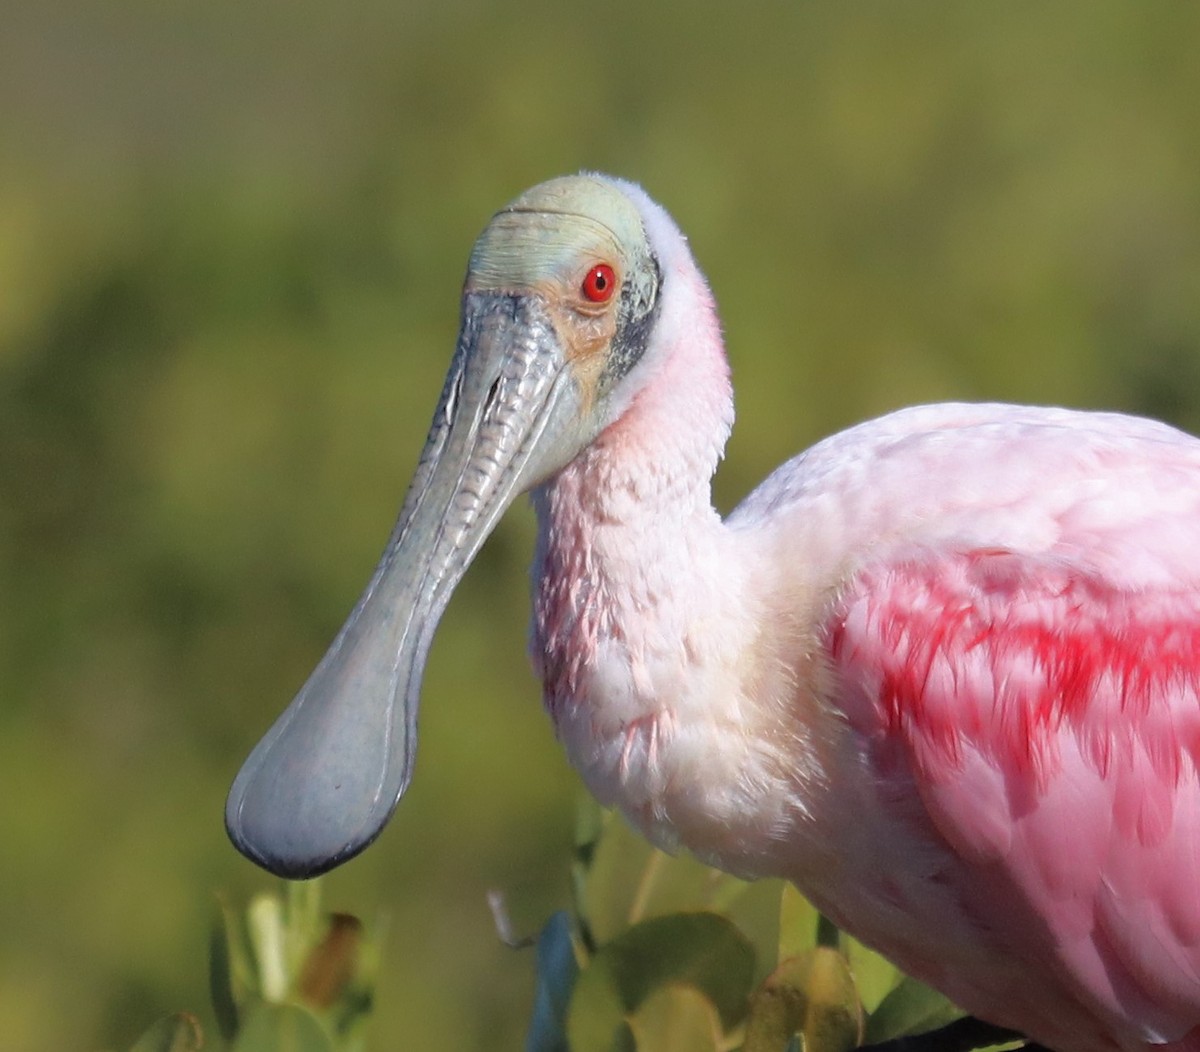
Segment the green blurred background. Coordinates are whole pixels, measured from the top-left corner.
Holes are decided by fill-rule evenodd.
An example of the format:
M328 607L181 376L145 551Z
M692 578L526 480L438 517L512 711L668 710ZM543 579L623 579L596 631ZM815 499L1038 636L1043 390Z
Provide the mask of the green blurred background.
M1200 428L1200 6L1191 3L927 4L470 3L465 0L178 2L8 4L0 38L0 1045L15 1050L123 1047L159 1013L207 1005L205 942L216 890L240 896L271 884L227 845L221 823L224 792L242 757L307 675L365 582L403 495L454 344L459 283L471 241L492 212L530 183L587 166L638 179L680 220L719 297L738 391L739 422L716 490L727 509L772 466L828 431L905 403L951 398L1024 400L1145 411ZM375 1048L519 1048L532 990L532 961L495 940L484 891L504 888L517 929L532 930L568 897L567 859L576 783L557 750L524 656L531 518L525 507L509 515L448 611L426 679L421 759L412 791L379 844L328 880L330 905L389 917Z

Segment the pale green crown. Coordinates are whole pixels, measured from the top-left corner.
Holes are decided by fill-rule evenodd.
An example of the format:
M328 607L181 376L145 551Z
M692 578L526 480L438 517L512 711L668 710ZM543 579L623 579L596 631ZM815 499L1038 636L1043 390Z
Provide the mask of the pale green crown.
M533 287L568 276L591 262L608 262L618 266L636 287L637 299L650 302L657 271L650 263L650 251L639 210L615 183L598 176L580 175L555 178L529 189L495 215L476 242L470 256L469 271L474 287L507 289Z

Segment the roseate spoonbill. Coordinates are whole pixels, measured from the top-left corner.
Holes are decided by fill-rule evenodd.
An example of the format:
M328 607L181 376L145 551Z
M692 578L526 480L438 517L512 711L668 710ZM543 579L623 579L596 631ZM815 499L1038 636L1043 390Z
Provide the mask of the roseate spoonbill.
M354 856L377 836L411 778L421 674L437 620L471 559L514 496L531 489L539 523L531 648L547 707L570 758L599 800L618 807L658 845L680 845L735 874L789 877L829 917L974 1013L1064 1052L1200 1048L1200 442L1160 423L1119 415L1000 405L946 404L907 409L835 435L779 468L724 521L712 507L709 484L733 421L731 385L713 299L679 229L635 184L584 174L535 186L497 214L474 245L464 286L459 344L399 521L370 585L310 680L248 759L230 791L226 826L241 851L281 876L309 877Z

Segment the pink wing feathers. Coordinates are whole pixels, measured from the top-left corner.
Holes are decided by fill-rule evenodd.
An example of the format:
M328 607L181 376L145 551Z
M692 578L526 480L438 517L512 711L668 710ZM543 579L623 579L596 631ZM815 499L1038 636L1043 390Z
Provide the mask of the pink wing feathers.
M1200 1021L1200 599L1190 587L1124 589L1055 555L1031 556L993 548L950 553L915 548L904 556L865 566L844 590L826 640L845 714L862 737L881 784L907 784L918 794L936 830L962 863L948 876L973 922L1068 992L1132 1043L1172 1041L1200 1050L1200 1040L1185 1037Z

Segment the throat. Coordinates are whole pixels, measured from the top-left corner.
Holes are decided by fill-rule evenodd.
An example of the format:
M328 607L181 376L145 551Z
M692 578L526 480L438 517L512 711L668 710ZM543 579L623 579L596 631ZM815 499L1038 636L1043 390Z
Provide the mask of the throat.
M711 502L711 481L731 425L732 399L727 367L719 343L702 341L659 357L658 371L645 378L620 416L555 477L534 493L538 538L534 567L533 658L543 682L546 705L557 721L566 707L587 706L596 717L632 722L668 705L663 678L684 675L689 649L695 644L696 618L688 615L722 608L722 581L712 570L720 564L727 531ZM705 369L687 360L703 348Z
M591 463L587 457L566 468L553 483L534 494L539 527L534 570L533 656L543 683L545 704L556 720L568 706L586 706L597 720L632 723L667 707L671 694L663 678L686 676L707 611L720 605L719 585L705 569L719 563L724 527L708 500L660 501L644 491L644 481L618 477L611 465Z
M671 792L701 775L681 768L699 759L681 760L680 743L703 741L725 718L718 709L730 700L730 670L738 664L729 649L734 636L726 604L738 592L731 580L718 581L708 569L722 564L725 528L709 504L664 508L634 498L628 488L598 493L587 466L575 464L535 497L539 524L531 646L546 705L569 758L595 796L606 806L616 806L661 846L673 847L680 822Z
M652 840L668 849L679 844L734 871L755 872L747 844L766 842L786 819L783 765L762 746L774 736L759 733L758 720L776 718L750 699L762 697L762 666L755 661L760 629L745 586L751 569L746 552L711 505L711 479L728 428L721 412L700 417L644 398L533 497L539 522L531 648L547 707L570 760L603 805L616 806Z
M534 570L533 657L543 681L546 705L557 720L566 706L586 705L595 712L610 711L619 721L639 718L667 705L662 680L672 666L683 666L697 630L691 612L721 609L722 580L712 570L719 565L727 533L711 502L711 481L732 425L732 393L726 360L710 310L690 313L697 320L688 337L648 349L648 358L626 380L635 385L622 411L573 461L533 495L539 528ZM659 323L674 331L680 327L668 310Z

